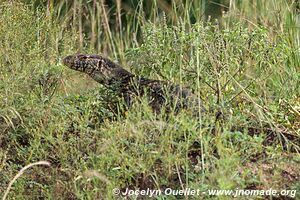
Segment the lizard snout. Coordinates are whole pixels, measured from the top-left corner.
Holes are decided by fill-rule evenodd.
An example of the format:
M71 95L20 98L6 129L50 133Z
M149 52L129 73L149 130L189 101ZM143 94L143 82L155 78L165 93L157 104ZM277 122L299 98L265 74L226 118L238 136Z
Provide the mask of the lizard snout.
M62 61L63 64L69 67L71 67L72 63L73 65L74 60L74 56L70 55L68 56L66 56Z

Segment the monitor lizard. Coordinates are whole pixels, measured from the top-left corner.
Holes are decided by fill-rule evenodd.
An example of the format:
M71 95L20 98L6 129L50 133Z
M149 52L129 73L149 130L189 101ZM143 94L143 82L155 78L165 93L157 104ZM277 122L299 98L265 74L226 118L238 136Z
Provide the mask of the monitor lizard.
M114 90L117 94L122 95L128 107L132 105L133 100L137 97L146 95L149 100L149 104L155 113L160 113L164 105L169 113L172 109L177 112L182 109L193 107L193 110L200 110L200 112L205 112L205 109L201 103L200 99L195 95L187 87L183 87L177 84L173 84L166 81L148 79L131 73L118 64L113 62L109 59L99 55L83 54L79 54L75 55L66 56L63 60L63 64L72 69L85 73L99 83Z

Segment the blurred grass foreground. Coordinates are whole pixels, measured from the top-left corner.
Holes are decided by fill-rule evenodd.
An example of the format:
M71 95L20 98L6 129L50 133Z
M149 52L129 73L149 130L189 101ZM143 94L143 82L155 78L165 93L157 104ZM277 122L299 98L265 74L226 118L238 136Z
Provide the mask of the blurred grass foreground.
M300 161L300 2L296 0L261 0L257 1L225 0L206 1L202 0L181 1L95 0L86 1L50 0L44 1L9 0L0 2L0 197L7 191L7 199L140 199L140 196L114 196L113 189L118 188L124 192L127 188L138 190L171 188L176 189L192 188L205 192L212 189L293 190L298 192L292 196L281 196L276 198L300 198L300 183L299 179ZM123 100L116 94L82 74L62 66L61 60L64 56L80 52L105 55L132 72L145 77L173 82L190 87L210 111L197 117L185 110L177 114L156 114L151 111L145 98L129 109L124 108ZM199 196L156 196L155 199L232 199L232 196L214 196L203 193ZM270 196L248 198L275 199ZM219 113L224 113L222 120L215 116ZM39 161L48 161L41 165L33 164ZM18 171L20 176L13 180ZM238 199L248 199L244 195Z

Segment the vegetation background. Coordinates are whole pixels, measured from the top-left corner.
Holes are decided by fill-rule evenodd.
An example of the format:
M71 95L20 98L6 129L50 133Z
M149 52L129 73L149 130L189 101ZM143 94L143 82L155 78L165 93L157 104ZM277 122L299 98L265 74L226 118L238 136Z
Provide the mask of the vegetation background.
M24 166L42 160L50 162L51 166L35 166L27 170L14 182L8 194L8 199L121 199L112 193L112 188L153 189L163 189L169 187L174 189L193 188L206 192L210 189L289 189L298 190L297 196L276 198L299 198L300 183L299 179L300 115L300 2L296 0L204 0L179 1L175 0L155 0L151 1L125 0L73 0L32 0L1 0L0 6L0 194L4 194L13 178ZM102 54L118 62L134 73L151 78L167 80L189 86L211 112L196 117L186 110L177 115L155 114L151 112L144 98L129 110L125 110L118 96L82 74L68 69L60 64L63 57L77 52ZM228 196L215 196L206 194L199 197L161 196L156 199L194 198L199 199L232 199ZM222 112L224 117L220 119L215 114Z

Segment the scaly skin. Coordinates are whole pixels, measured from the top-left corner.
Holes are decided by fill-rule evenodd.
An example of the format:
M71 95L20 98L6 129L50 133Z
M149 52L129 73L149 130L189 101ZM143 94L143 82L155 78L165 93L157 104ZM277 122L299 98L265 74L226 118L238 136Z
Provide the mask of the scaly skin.
M185 88L162 81L148 79L136 76L110 60L99 55L86 55L80 54L78 55L72 55L68 56L63 59L63 64L74 70L86 73L97 82L105 86L114 89L119 94L123 96L127 105L131 107L133 99L137 96L142 96L146 94L149 100L149 103L155 113L159 113L163 105L166 104L167 111L171 111L171 108L175 108L175 111L192 106L197 109L197 105L201 102L191 93L189 89ZM166 99L170 99L169 103L166 103ZM201 105L201 111L205 110Z

